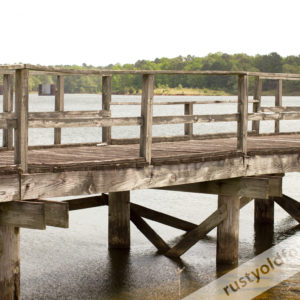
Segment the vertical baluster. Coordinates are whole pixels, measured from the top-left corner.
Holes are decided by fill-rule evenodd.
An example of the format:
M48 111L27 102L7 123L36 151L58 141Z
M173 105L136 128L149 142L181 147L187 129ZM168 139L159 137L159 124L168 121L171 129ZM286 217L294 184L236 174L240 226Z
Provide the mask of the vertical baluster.
M111 85L112 77L110 76L103 76L102 79L102 110L110 112L111 98ZM107 144L111 144L111 127L102 127L102 142Z
M3 77L3 84L4 88L3 95L3 111L6 112L12 112L13 110L13 75L9 74L5 74ZM3 129L3 147L5 147L10 150L13 148L13 128Z
M254 96L254 100L258 100L260 102L254 103L253 104L253 113L256 113L260 109L261 103L262 82L262 81L258 76L256 77L255 78ZM257 135L259 135L260 120L257 121L252 121L252 131Z
M190 138L188 139L191 139L193 135L193 123L186 123L188 124L184 124L184 134ZM189 102L191 103L188 103L184 104L184 114L187 115L193 115L193 103Z
M246 75L239 75L238 84L238 116L239 114L237 125L237 150L243 152L244 155L248 154L247 153L247 138L248 116L248 76Z
M64 111L64 76L59 75L58 77L57 75L57 86L55 98L55 110L56 112L60 112ZM61 144L61 128L54 128L54 144Z
M278 107L282 106L282 79L279 79L277 82L277 84L275 96L275 106ZM280 120L275 120L275 133L279 133L280 131Z
M28 158L28 100L29 94L28 96L28 91L29 69L17 69L16 72L16 76L15 91L16 97L15 101L16 105L16 111L17 125L15 131L15 163L19 165L23 172L27 172Z
M144 74L142 82L142 94L141 111L141 115L143 122L140 128L140 156L145 158L145 159L150 165L151 161L151 157L152 135L152 126L153 104L154 82L154 75Z

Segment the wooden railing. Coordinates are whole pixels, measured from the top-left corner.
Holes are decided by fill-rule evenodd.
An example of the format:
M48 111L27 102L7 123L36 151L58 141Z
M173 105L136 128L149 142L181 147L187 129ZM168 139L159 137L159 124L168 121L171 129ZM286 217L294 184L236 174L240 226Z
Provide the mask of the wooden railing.
M153 142L174 141L193 139L202 139L237 136L237 150L247 156L248 121L252 121L252 134L259 135L260 120L275 120L275 133L280 133L279 120L300 120L300 107L282 107L282 80L300 80L300 74L277 74L246 72L209 71L144 71L130 70L126 71L108 70L81 70L63 69L25 65L14 65L12 66L0 66L0 71L3 75L4 94L3 99L3 113L0 113L0 126L3 130L3 147L8 150L15 149L15 162L23 172L27 172L28 160L28 128L54 128L54 145L61 145L61 128L68 127L102 127L102 142L108 144L140 143L140 156L151 164L151 148ZM175 102L169 101L153 102L154 84L154 78L156 74L164 74L236 76L238 80L238 100L186 101ZM102 76L102 110L88 111L64 111L64 77L70 75L92 75ZM55 112L28 112L28 84L29 76L36 74L52 74L57 76L57 90L55 100ZM111 102L112 78L114 74L136 74L142 76L142 93L141 102ZM193 130L193 123L210 123L213 122L237 122L237 132L208 135L194 135ZM224 104L227 103L237 103L237 113L225 114L194 115L194 105L203 104ZM275 100L275 107L261 107L262 80L271 79L277 81L277 86ZM152 137L152 125L177 124L184 124L184 135L172 137ZM112 139L111 132L111 126L140 126L140 139ZM111 105L141 105L141 113L139 117L111 117ZM184 105L184 116L153 116L153 105ZM255 89L253 100L248 100L248 76L255 76ZM15 111L13 111L13 80L15 76ZM253 113L248 113L248 103L253 103ZM14 131L14 144L13 141L13 129Z

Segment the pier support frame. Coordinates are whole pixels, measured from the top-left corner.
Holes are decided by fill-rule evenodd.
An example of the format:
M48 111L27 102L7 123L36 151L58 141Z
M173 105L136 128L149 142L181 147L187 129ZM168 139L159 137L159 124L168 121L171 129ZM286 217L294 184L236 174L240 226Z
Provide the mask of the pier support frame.
M122 249L130 248L130 191L124 191L122 192L115 192L109 193L109 203L108 201L109 207L109 248L124 248Z
M227 218L223 222L218 225L217 230L217 253L216 258L217 264L230 265L234 265L238 263L239 234L239 222L240 200L240 196L227 196L219 195L218 198L218 209L223 205L227 205Z
M11 226L0 226L0 294L1 292L0 298L6 300L15 300L20 299L20 269L19 246L19 228Z

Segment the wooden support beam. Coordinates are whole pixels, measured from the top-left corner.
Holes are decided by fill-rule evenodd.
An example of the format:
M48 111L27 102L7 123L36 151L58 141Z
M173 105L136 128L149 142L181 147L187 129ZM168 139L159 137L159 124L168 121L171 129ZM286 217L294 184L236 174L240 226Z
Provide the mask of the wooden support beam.
M63 112L64 110L64 76L60 75L58 75L57 78L57 88L55 98L55 112ZM61 144L61 128L54 128L54 144Z
M131 204L131 210L133 210L141 217L145 218L176 228L181 230L188 231L195 229L197 225L168 215L148 208L132 203Z
M240 209L241 209L253 200L253 198L245 197L241 197L240 200Z
M132 208L130 218L131 220L135 225L145 236L158 250L160 253L164 253L168 251L170 249L168 245L165 242L149 225L148 225Z
M275 106L277 107L281 107L282 105L282 79L278 79L280 80L277 80L277 83L275 97ZM280 120L275 120L275 133L279 133L280 131Z
M143 75L142 82L142 94L141 111L141 115L143 122L140 128L140 157L144 157L146 161L150 164L151 162L152 137L152 126L153 104L154 82L154 75Z
M50 226L64 228L69 228L69 204L63 201L56 201L40 199L34 201L35 202L44 204L45 214L45 221L47 226Z
M165 255L171 257L179 257L182 255L194 245L203 237L214 228L219 225L222 221L226 219L227 215L227 209L225 204L220 206L217 210L198 226L192 230L187 233L177 244L168 251Z
M10 202L6 202L0 203L0 226L4 226L8 225L18 227L28 228L35 229L46 229L45 209L44 204L40 203L25 201L12 201Z
M239 115L237 125L237 150L242 152L245 155L247 155L247 142L248 120L248 76L246 75L239 75L238 80L238 113Z
M108 203L109 205L109 248L130 248L130 191L123 191L121 192L117 192L109 193L109 199Z
M15 91L16 97L15 102L15 106L17 122L17 127L15 130L15 163L18 164L22 171L22 172L27 173L28 157L28 96L28 91L29 69L20 69L16 70Z
M258 100L258 102L254 102L253 105L253 113L257 113L260 109L261 103L262 83L262 80L259 78L261 77L256 76L255 79L254 96L253 96L255 100ZM252 121L252 131L253 131L255 135L259 135L259 131L260 121Z
M254 222L255 228L259 230L259 227L263 227L260 225L267 224L272 224L273 227L274 219L274 202L271 196L269 199L255 199L255 203Z
M20 299L20 239L19 228L11 226L0 226L0 243L1 247L0 264L0 298L4 300L12 299L16 300Z
M5 74L4 76L3 74L3 112L13 113L13 75L9 74ZM9 150L13 149L13 128L3 129L3 147L5 147Z
M169 186L167 187L157 188L157 189L178 191L196 193L203 193L223 195L225 196L236 195L242 197L250 197L254 198L256 197L265 198L269 197L269 178L253 177L241 177L237 178L204 182L189 184ZM276 190L272 191L276 193Z
M102 196L96 196L79 198L64 200L65 203L68 203L69 207L69 211L83 209L108 205L108 196L105 194L100 195Z
M102 79L102 110L105 111L109 112L111 111L110 107L111 103L111 89L112 89L111 85L112 77L110 76L103 76ZM102 142L107 144L111 144L111 128L110 126L108 127L102 127Z
M193 135L193 123L186 123L188 124L184 124L184 134L190 138L191 139ZM189 103L185 103L184 106L184 114L187 115L193 115L193 103L191 102Z
M282 197L274 197L273 200L287 212L297 221L300 223L300 202L297 201L291 198L286 195L282 195Z
M218 200L218 209L225 205L227 206L227 218L222 222L218 225L217 232L217 254L216 258L217 264L232 265L237 264L238 260L238 255L239 233L239 218L240 204L240 200L238 196L225 196L219 195Z

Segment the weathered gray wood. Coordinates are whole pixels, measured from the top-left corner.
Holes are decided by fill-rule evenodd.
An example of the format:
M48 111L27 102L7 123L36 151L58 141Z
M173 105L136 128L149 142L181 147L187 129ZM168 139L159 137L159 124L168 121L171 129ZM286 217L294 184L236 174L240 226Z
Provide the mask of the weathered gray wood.
M31 118L28 123L29 127L34 128L49 128L72 127L98 127L103 126L107 127L112 126L128 126L141 125L143 120L139 117L135 117L113 118L102 118L98 117L88 118L85 117L81 118L76 118L72 119L68 117L69 118L59 118L55 119L49 118L47 119Z
M154 78L154 75L143 75L142 82L142 94L141 111L141 115L143 122L140 128L140 157L144 157L147 162L151 164L151 157L152 135L152 126L153 104Z
M254 95L253 97L259 101L253 104L253 113L257 113L260 109L261 103L262 82L261 78L257 76L255 79ZM259 134L259 130L260 122L258 121L252 121L252 131L257 135Z
M257 112L274 112L276 113L281 112L285 113L292 112L300 112L300 106L281 106L279 107L260 107L259 111ZM278 134L280 133L275 133Z
M139 216L170 226L181 230L188 231L195 229L197 225L177 218L145 207L132 203L131 204L131 209L135 211Z
M17 227L21 227L35 229L46 229L45 213L45 209L43 204L34 202L24 201L12 201L10 202L6 202L0 203L0 226L4 226L9 225Z
M282 79L279 79L277 82L277 84L275 96L275 106L280 107L282 106ZM280 131L280 122L281 121L277 120L275 122L275 133L279 133Z
M237 150L242 152L245 156L247 153L247 145L248 117L247 119L248 113L248 76L242 75L241 74L238 78L238 113L239 115L237 125Z
M109 193L109 202L108 200L109 208L109 248L130 248L130 191L123 191L121 192Z
M263 174L270 174L290 172L299 172L300 168L299 161L299 153L293 153L256 155L247 158L247 164L244 166L242 157L231 157L221 160L215 160L169 164L145 166L142 168L129 167L116 170L114 169L105 169L89 171L78 171L50 173L28 174L21 175L22 181L21 189L24 199L33 199L60 196L67 196L89 194L96 194L119 191L159 187L192 183L230 178L248 176L255 176Z
M108 205L108 196L105 194L100 195L102 196L96 196L79 198L64 200L64 202L68 203L69 207L69 211L83 209Z
M300 203L297 201L291 198L286 195L282 195L282 197L274 197L273 200L279 205L287 212L297 221L300 223Z
M273 114L261 113L251 114L253 113L248 114L249 121L250 120L299 120L300 118L300 113L283 113L279 112Z
M26 69L16 70L15 88L15 92L16 96L15 103L16 108L15 108L17 120L17 127L15 130L15 163L19 165L23 172L27 172L28 156L28 96L28 89L29 71Z
M238 196L218 196L218 209L225 205L227 206L227 218L222 222L218 225L217 232L217 256L216 258L217 264L234 265L238 263L239 227L239 218L240 204L240 200Z
M158 250L160 253L164 253L168 251L170 249L168 245L165 242L149 225L133 210L131 210L130 220L131 218L131 220L135 225L145 236Z
M19 176L16 174L12 175L4 175L0 176L0 202L4 202L14 200L19 200Z
M182 185L175 185L167 187L158 188L158 189L178 191L184 192L199 193L217 194L226 196L235 195L242 197L254 197L269 198L269 178L253 177L244 177L242 178L236 178L230 179L204 182Z
M110 76L103 76L102 79L102 110L110 113L111 97L111 85L112 77ZM102 130L102 142L106 143L107 144L111 144L111 128L110 126L108 127L103 127Z
M106 117L110 117L110 113L105 111L97 110L93 111L76 111L46 112L29 112L28 115L28 119L30 120L47 118L45 119L51 119L60 118L68 120L69 119L77 119L75 118L83 119L87 119L101 117L105 116Z
M37 199L39 200L34 200L33 202L41 203L44 205L45 213L45 221L47 226L59 227L64 228L69 228L69 206L67 202L61 201L57 201L41 199Z
M64 77L60 75L58 76L57 77L57 88L55 98L55 112L63 112L64 108ZM55 128L54 131L54 144L61 144L61 128Z
M16 300L20 299L20 239L19 228L11 226L0 226L0 243L1 247L0 264L0 287L1 299L6 300L12 299Z
M10 75L7 74L3 75L3 112L13 113L13 75ZM3 129L3 147L5 147L10 150L13 148L13 128Z
M184 125L184 131L185 135L189 137L190 138L192 138L193 132L193 123L189 123ZM193 115L193 104L189 103L185 104L184 105L184 114L187 115Z
M241 197L240 200L240 209L241 209L245 206L250 202L254 199L253 198L245 197Z
M237 103L237 100L212 100L190 101L153 101L153 105L186 105L192 104L190 105L197 104L222 104ZM125 101L120 102L118 101L114 101L110 103L112 104L110 105L141 105L141 102L139 101L129 101L131 102ZM249 100L248 103L256 103L259 101L254 99L255 100Z
M193 246L210 231L221 223L227 216L227 210L225 204L221 206L198 226L192 230L187 233L177 244L168 251L165 255L171 257L179 257L182 255Z
M219 115L204 115L182 116L157 116L153 117L153 125L173 124L190 123L203 123L224 122L230 122L237 121L238 119L238 114L229 114L223 115L217 114Z

